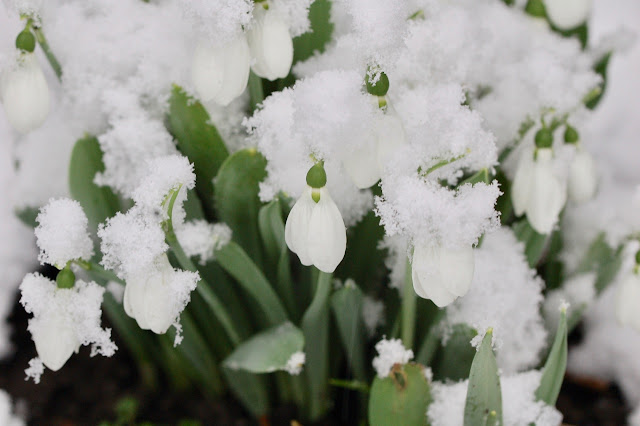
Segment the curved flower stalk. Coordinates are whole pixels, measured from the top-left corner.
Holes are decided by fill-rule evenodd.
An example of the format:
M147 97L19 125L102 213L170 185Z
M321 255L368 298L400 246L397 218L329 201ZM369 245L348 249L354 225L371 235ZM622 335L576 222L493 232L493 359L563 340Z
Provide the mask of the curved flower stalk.
M525 213L532 227L540 234L549 234L557 222L561 211L565 204L567 196L566 185L554 172L553 165L552 135L548 129L542 128L536 135L536 147L534 151L526 150L522 153L513 182L512 195L512 200L515 212L519 216Z
M431 246L419 245L414 248L412 263L412 278L414 290L419 297L432 300L438 307L447 306L458 298L464 296L469 290L474 276L474 252L471 246L458 249L450 249L439 246Z
M346 230L341 214L326 188L326 175L322 163L318 163L309 170L307 177L307 187L293 207L287 219L285 227L285 240L289 248L298 255L303 266L313 265L323 272L332 273L343 259L346 249Z
M271 8L268 1L256 2L253 13L254 21L247 33L247 38L252 60L251 68L256 75L271 81L286 77L289 73L293 60L293 43L288 26L279 12Z
M244 92L248 84L251 56L246 37L243 33L242 35L226 45L219 47L203 44L198 45L195 51L192 64L192 80L196 90L201 99L205 101L213 101L219 105L226 106Z
M584 23L588 18L592 7L592 0L546 0L544 1L548 18L555 26L561 30L569 30L577 27Z

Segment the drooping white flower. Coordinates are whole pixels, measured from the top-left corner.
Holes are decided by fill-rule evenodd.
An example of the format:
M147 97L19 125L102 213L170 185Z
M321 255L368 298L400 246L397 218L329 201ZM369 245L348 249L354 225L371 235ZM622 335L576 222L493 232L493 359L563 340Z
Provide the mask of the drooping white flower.
M299 258L303 265L314 265L321 271L329 273L333 272L342 260L346 250L346 231L343 219L336 205L330 196L326 186L318 189L308 186L293 207L287 219L285 230L285 239L288 246ZM314 196L318 201L314 201Z
M243 93L247 86L250 68L251 57L248 43L244 34L229 43L220 47L204 44L198 45L194 54L192 65L192 79L196 90L201 99L205 101L213 101L221 105L225 106Z
M180 314L190 300L190 294L195 288L199 279L199 274L187 271L175 270L170 263L167 256L163 254L155 260L155 270L135 275L127 278L123 301L124 310L128 315L136 320L141 329L149 329L158 334L164 334L170 326L177 322Z
M459 297L463 296L468 292L472 282L474 273L474 252L471 246L458 249L450 249L439 246L427 246L419 245L414 248L412 263L412 278L414 289L419 297L432 300L439 307L447 306Z
M535 154L530 150L526 150L522 153L513 182L511 195L515 213L519 216L525 213L530 224L539 234L549 234L558 220L559 214L564 206L567 196L566 183L556 176L553 167L553 150L549 148L537 148Z
M578 144L576 154L570 166L568 178L568 186L567 186L569 198L574 202L579 203L585 202L593 198L596 192L598 180L596 168L594 160L591 154Z
M632 273L627 274L619 284L616 303L616 316L620 324L633 327L640 332L640 312L638 309L638 305L640 302L640 276L635 269Z
M270 7L267 1L256 3L253 14L254 22L247 33L247 37L253 62L251 67L254 73L258 76L272 81L277 79L286 77L289 73L293 60L293 43L288 26L279 12Z
M548 17L553 24L558 28L562 30L569 30L577 27L587 20L592 8L592 0L544 0Z
M39 127L47 118L50 108L50 97L49 88L37 58L34 53L22 52L14 67L3 73L0 79L0 95L8 121L20 133L27 133Z

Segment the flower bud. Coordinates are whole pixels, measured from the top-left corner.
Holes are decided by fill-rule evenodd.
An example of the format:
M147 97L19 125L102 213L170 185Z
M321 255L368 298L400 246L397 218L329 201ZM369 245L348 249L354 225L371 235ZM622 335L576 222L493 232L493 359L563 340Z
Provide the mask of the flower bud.
M38 355L46 367L53 371L57 371L63 366L73 353L78 351L80 344L75 333L70 316L63 311L57 311L47 316L46 321L40 321L38 327L31 327L32 336ZM74 291L67 289L60 289L57 291Z
M293 59L293 42L287 25L279 12L270 8L268 2L262 2L255 5L253 14L254 22L247 33L247 37L253 62L251 67L256 75L271 81L285 77L289 74Z
M561 30L571 30L581 25L587 20L591 10L592 4L592 0L545 0L547 15L554 26Z

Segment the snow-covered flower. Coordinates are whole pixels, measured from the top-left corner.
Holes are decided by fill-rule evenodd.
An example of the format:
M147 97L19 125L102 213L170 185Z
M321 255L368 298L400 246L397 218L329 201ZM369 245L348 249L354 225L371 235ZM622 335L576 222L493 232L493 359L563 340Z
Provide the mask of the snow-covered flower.
M252 59L252 70L258 76L272 81L277 79L286 77L289 73L293 60L293 43L289 28L280 12L271 8L268 1L256 2L253 13L254 21L247 33L247 37Z
M616 305L616 316L620 324L633 327L640 332L640 312L638 309L638 304L640 301L640 272L636 266L633 271L625 276L620 283L618 289Z
M92 344L92 354L100 353L105 356L112 356L116 349L116 345L110 340L110 329L104 329L100 328L101 306L104 289L94 282L86 283L78 280L72 288L58 288L56 283L37 273L26 275L20 287L22 296L21 301L27 312L33 313L34 317L30 319L28 328L32 335L41 362L51 370L56 371L62 367L74 352L77 352L81 345Z
M41 126L49 114L50 106L50 94L48 85L35 53L22 52L14 66L3 73L0 79L0 99L4 107L6 116L11 126L21 133L27 133Z
M170 265L167 255L163 254L156 259L154 271L138 274L130 277L126 281L123 303L124 309L127 314L136 320L140 328L149 329L158 334L164 334L170 326L177 322L180 314L189 301L191 291L194 290L199 280L199 274L192 272L176 270Z
M474 275L474 253L473 248L469 246L458 249L451 249L439 246L433 246L417 245L414 249L412 264L412 278L414 289L419 297L432 300L439 307L447 306L459 297L463 296L469 291Z
M593 198L597 189L598 179L595 162L591 154L580 145L576 145L576 154L570 166L567 187L569 197L573 202L580 203L585 202Z
M196 90L201 99L205 101L213 101L221 105L225 106L243 93L247 86L250 68L251 56L246 37L243 33L230 43L219 47L202 43L198 45L195 51L192 64L192 79Z
M375 149L365 150L360 150L351 153L343 159L343 164L347 172L356 186L361 189L369 188L381 178L386 163L396 150L406 143L406 136L404 128L400 119L391 105L387 104L385 114L376 122L376 126L373 137L375 138Z
M558 28L562 30L569 30L577 27L587 20L592 8L592 0L544 0L547 15L552 23Z
M567 196L566 183L556 175L553 165L553 151L548 142L548 147L537 147L533 153L531 149L523 151L518 164L512 187L512 200L515 213L519 216L525 213L530 224L539 234L549 234L558 220L559 215L565 204Z

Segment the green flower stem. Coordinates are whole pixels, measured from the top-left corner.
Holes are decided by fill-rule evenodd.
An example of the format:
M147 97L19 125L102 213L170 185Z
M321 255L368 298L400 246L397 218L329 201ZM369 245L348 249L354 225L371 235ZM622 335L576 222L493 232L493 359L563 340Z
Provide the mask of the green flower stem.
M61 82L62 76L62 70L61 66L50 47L41 28L39 27L33 27L36 39L38 43L42 49L49 63L56 75Z
M404 347L410 349L413 347L415 331L416 307L417 305L416 294L413 287L412 278L412 269L411 264L407 258L406 264L405 277L403 289L402 303L401 316L402 314L401 337Z
M105 269L100 265L93 262L89 262L81 260L77 260L73 262L86 271L92 276L101 280L108 282L110 281L115 282L121 285L125 285L125 281L121 279L113 272Z
M439 346L440 340L440 323L445 315L446 310L442 309L438 311L438 312L432 322L431 326L418 351L415 360L422 365L429 366L433 359Z
M434 171L440 168L459 160L463 158L467 155L468 152L465 153L460 155L449 159L443 160L434 165L430 167L425 171L420 171L420 175L424 177L425 177Z
M262 84L262 79L255 74L251 70L249 77L249 82L248 82L250 97L250 107L252 113L257 109L258 105L262 103L264 99L264 92Z

